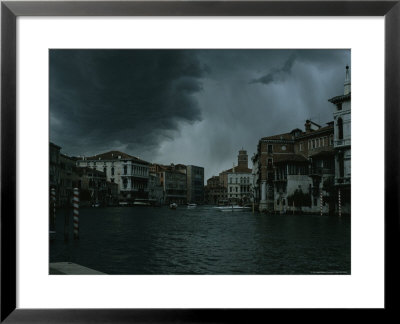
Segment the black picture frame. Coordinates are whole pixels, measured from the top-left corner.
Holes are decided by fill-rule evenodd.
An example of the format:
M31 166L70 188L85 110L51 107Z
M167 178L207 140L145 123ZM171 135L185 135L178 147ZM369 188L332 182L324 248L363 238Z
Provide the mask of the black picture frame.
M17 38L16 19L20 16L385 16L385 22L385 258L385 310L378 310L379 316L384 312L395 311L398 288L398 266L391 262L399 256L399 231L400 227L399 214L399 131L400 68L399 64L400 52L400 1L295 1L127 1L121 2L99 1L1 1L1 8L1 320L7 323L76 323L99 322L104 323L157 322L244 322L259 322L255 318L265 317L268 310L220 309L64 309L16 309L16 162L16 42ZM299 315L310 316L303 311ZM371 170L370 177L375 173Z

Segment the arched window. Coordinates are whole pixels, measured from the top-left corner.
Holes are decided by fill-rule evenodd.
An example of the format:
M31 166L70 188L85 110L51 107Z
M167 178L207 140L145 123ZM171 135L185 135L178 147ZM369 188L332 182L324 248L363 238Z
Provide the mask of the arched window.
M339 118L337 122L338 130L338 139L343 139L343 122L342 118Z

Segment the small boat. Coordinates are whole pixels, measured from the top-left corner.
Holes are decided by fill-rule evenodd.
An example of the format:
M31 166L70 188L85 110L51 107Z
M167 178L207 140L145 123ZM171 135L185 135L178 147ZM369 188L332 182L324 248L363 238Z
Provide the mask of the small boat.
M128 202L125 202L121 201L120 203L119 201L119 206L124 207L128 206Z
M170 209L175 209L179 206L175 203L172 203L169 205Z
M196 208L197 206L197 204L193 203L191 203L187 205L187 208Z
M100 207L100 204L99 203L96 203L92 204L92 207Z
M135 206L149 206L151 205L150 202L146 201L136 201L132 204Z

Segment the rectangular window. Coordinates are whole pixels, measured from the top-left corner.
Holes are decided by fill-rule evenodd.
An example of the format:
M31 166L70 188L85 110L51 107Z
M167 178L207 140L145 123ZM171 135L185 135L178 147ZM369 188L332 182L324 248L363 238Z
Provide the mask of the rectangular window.
M302 143L300 143L299 146L299 151L302 151Z
M273 145L269 144L268 145L268 153L273 153Z

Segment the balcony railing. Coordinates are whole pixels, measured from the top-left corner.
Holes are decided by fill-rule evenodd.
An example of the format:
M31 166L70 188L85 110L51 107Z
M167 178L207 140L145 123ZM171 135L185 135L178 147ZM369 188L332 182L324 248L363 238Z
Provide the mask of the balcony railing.
M334 174L334 170L328 168L316 167L315 167L310 169L310 175L330 175Z
M335 185L347 185L351 183L351 178L349 177L342 177L340 178L335 178Z
M351 139L341 139L339 140L335 140L334 143L334 147L338 147L349 146L351 145Z

